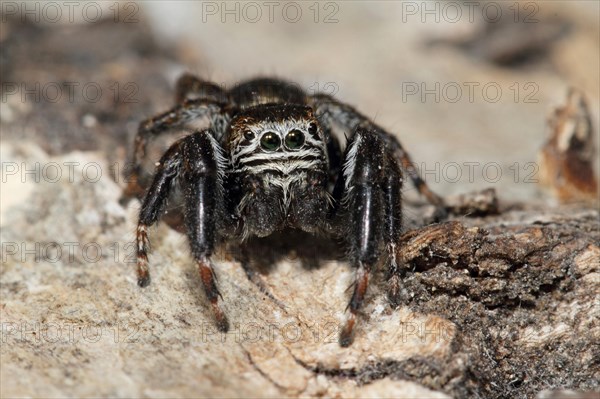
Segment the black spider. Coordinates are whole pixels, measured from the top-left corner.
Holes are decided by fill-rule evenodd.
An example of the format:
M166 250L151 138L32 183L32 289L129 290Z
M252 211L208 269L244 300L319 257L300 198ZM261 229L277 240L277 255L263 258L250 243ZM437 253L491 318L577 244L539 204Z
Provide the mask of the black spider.
M430 202L443 209L443 201L428 188L415 169L409 157L396 138L351 107L325 94L308 95L291 83L267 78L251 80L225 91L216 85L186 74L178 80L176 94L177 105L169 111L141 123L135 142L134 162L135 168L127 193L139 195L144 189L137 183L149 139L174 129L188 127L202 118L209 121L208 129L193 132L172 144L159 161L152 181L143 200L136 236L138 284L143 287L150 283L147 255L149 227L158 221L164 211L167 199L178 181L184 204L184 222L193 257L198 264L200 276L220 330L228 331L228 321L221 309L211 258L217 242L234 240L239 242L251 236L264 237L276 232L298 230L340 238L346 245L348 259L356 269L354 289L349 305L350 314L340 333L340 346L351 345L356 316L365 296L371 270L382 256L386 256L389 285L389 297L393 303L397 301L401 274L396 258L396 246L401 230L402 212L401 208L402 166L418 189ZM348 137L344 153L332 131L340 128Z

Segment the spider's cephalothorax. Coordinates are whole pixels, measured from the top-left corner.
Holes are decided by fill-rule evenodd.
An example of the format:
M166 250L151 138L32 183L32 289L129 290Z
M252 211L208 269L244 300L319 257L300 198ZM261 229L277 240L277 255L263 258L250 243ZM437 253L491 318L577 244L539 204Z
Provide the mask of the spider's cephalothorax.
M137 249L138 284L143 287L150 283L147 254L149 226L157 222L165 208L167 199L177 183L184 201L184 222L191 249L219 328L225 332L228 328L227 319L221 309L211 259L216 243L224 241L242 241L251 236L263 237L289 229L333 236L345 242L349 260L356 269L354 289L349 305L350 315L341 332L340 345L351 344L356 315L364 299L371 270L381 258L385 258L389 281L389 299L397 303L402 270L397 263L396 245L401 231L401 208L402 166L422 194L441 209L444 202L429 189L419 176L408 156L396 138L351 107L325 94L307 95L295 85L275 79L257 79L243 83L228 91L190 75L184 75L177 83L176 97L177 105L169 111L141 123L135 142L134 159L135 168L126 196L141 195L144 191L138 181L148 141L161 134L191 127L196 122L204 120L209 124L206 130L191 130L190 134L172 144L159 161L153 179L144 196L137 229ZM348 138L343 152L333 131L342 131ZM243 259L242 264L249 277L253 276Z
M327 140L310 108L302 105L288 105L271 104L260 106L255 106L242 111L232 120L225 147L229 157L230 170L226 179L226 186L237 187L240 191L238 195L233 197L234 212L243 220L243 236L254 235L261 237L267 236L278 230L290 227L312 232L323 229L331 202L330 194L327 190L329 165L327 149Z

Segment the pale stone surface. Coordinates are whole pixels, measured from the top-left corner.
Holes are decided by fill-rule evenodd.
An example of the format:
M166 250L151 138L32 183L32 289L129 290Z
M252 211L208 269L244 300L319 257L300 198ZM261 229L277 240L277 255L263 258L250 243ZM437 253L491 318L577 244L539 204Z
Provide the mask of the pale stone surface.
M37 159L62 165L66 162L77 162L72 177L65 173L57 183L43 178L25 191L10 193L19 203L4 211L2 225L3 258L2 273L2 396L117 396L122 397L261 396L270 397L315 395L337 397L448 397L412 382L384 379L365 386L344 378L326 378L311 371L311 367L362 369L378 359L403 360L416 355L438 357L447 356L455 325L443 318L415 314L406 309L391 311L383 296L371 291L365 311L370 316L359 325L355 344L346 350L338 347L338 323L343 319L352 270L344 263L332 262L309 272L293 261L280 263L269 273L267 283L273 294L285 302L284 311L250 284L239 265L220 258L216 259L218 280L232 328L228 334L216 332L187 249L186 237L162 225L150 231L153 250L150 258L153 281L147 289L137 288L133 264L133 225L139 203L132 203L126 210L119 205L120 189L106 172L96 183L93 175L84 173L86 166L97 163L105 173L109 167L97 154L78 152L56 157L41 156L34 144L3 145L6 160L21 163ZM425 335L418 331L418 326L437 333Z
M474 226L483 222L473 218L472 228L456 222L407 233L402 258L416 266L430 257L439 263L432 269L416 270L406 281L407 306L394 310L388 305L381 273L375 274L357 330L354 345L344 350L337 345L338 327L343 318L353 271L344 262L330 261L309 270L291 255L262 276L270 292L283 303L283 308L261 293L246 277L239 265L222 252L214 259L224 307L232 327L228 334L217 333L184 237L164 224L150 230L152 285L142 290L136 284L132 239L139 202L123 208L119 203L122 188L110 178L108 163L97 153L76 152L50 157L30 143L3 143L3 160L28 165L36 161L79 164L57 181L47 178L25 183L24 190L10 190L13 204L2 213L2 255L0 316L2 321L1 374L2 397L27 396L44 397L85 396L150 397L308 397L381 397L440 398L488 391L487 380L518 379L519 373L538 373L537 360L547 358L548 366L568 361L552 348L559 342L569 351L577 350L579 357L568 360L577 373L561 375L561 386L589 388L595 384L585 376L594 374L595 351L588 343L598 339L598 230L590 229L588 239L578 233L576 240L555 245L542 226L568 223L560 212L536 215L522 210L484 220L489 232ZM535 244L549 249L545 259L573 268L571 284L563 270L537 270ZM543 301L534 313L511 308L511 294L528 301ZM523 262L532 263L532 274L511 275L510 269ZM583 222L599 215L593 210L569 212ZM493 254L514 244L518 250L504 259ZM464 267L488 271L475 280ZM97 182L88 165L98 165L103 172ZM507 311L486 309L481 303L501 304ZM495 370L506 355L513 366ZM546 283L553 294L539 296ZM491 377L477 376L478 371L498 373ZM514 273L527 273L527 266L518 266ZM520 364L531 364L532 370L519 369ZM573 253L573 265L564 260Z

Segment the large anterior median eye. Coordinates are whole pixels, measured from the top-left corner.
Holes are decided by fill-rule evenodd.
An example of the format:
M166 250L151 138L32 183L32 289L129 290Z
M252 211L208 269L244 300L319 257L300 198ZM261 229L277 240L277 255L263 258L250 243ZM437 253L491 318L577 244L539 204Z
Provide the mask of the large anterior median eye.
M304 134L302 131L298 130L291 130L285 137L285 147L291 150L298 149L304 144L305 139Z
M279 137L276 133L272 132L267 132L262 135L260 142L262 148L267 151L276 151L279 147L281 143L281 141Z

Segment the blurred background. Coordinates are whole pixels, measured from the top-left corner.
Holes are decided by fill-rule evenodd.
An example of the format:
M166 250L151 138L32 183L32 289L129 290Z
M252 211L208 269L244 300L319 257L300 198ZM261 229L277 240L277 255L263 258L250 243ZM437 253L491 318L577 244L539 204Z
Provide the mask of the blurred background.
M185 44L197 58L184 66L200 75L226 84L259 74L279 76L293 80L309 91L328 90L356 107L396 134L412 154L427 180L441 192L448 194L500 185L500 195L512 199L525 199L536 195L537 163L536 152L548 133L545 128L546 118L553 107L564 102L568 86L584 89L598 120L599 70L599 3L587 1L519 2L391 1L309 2L260 3L182 2L176 5L154 2L145 4L160 41L166 45Z
M102 150L112 162L125 160L139 121L173 106L173 82L185 70L228 87L253 76L268 75L292 80L309 92L325 91L351 104L399 137L431 186L443 195L494 187L502 198L513 200L540 199L537 152L549 134L546 121L553 108L565 103L569 87L580 89L588 102L597 137L599 89L599 22L600 4L595 1L424 1L278 1L236 2L204 1L76 2L67 5L56 2L3 2L2 7L1 55L2 81L1 126L4 140L32 138L51 154L75 150Z

